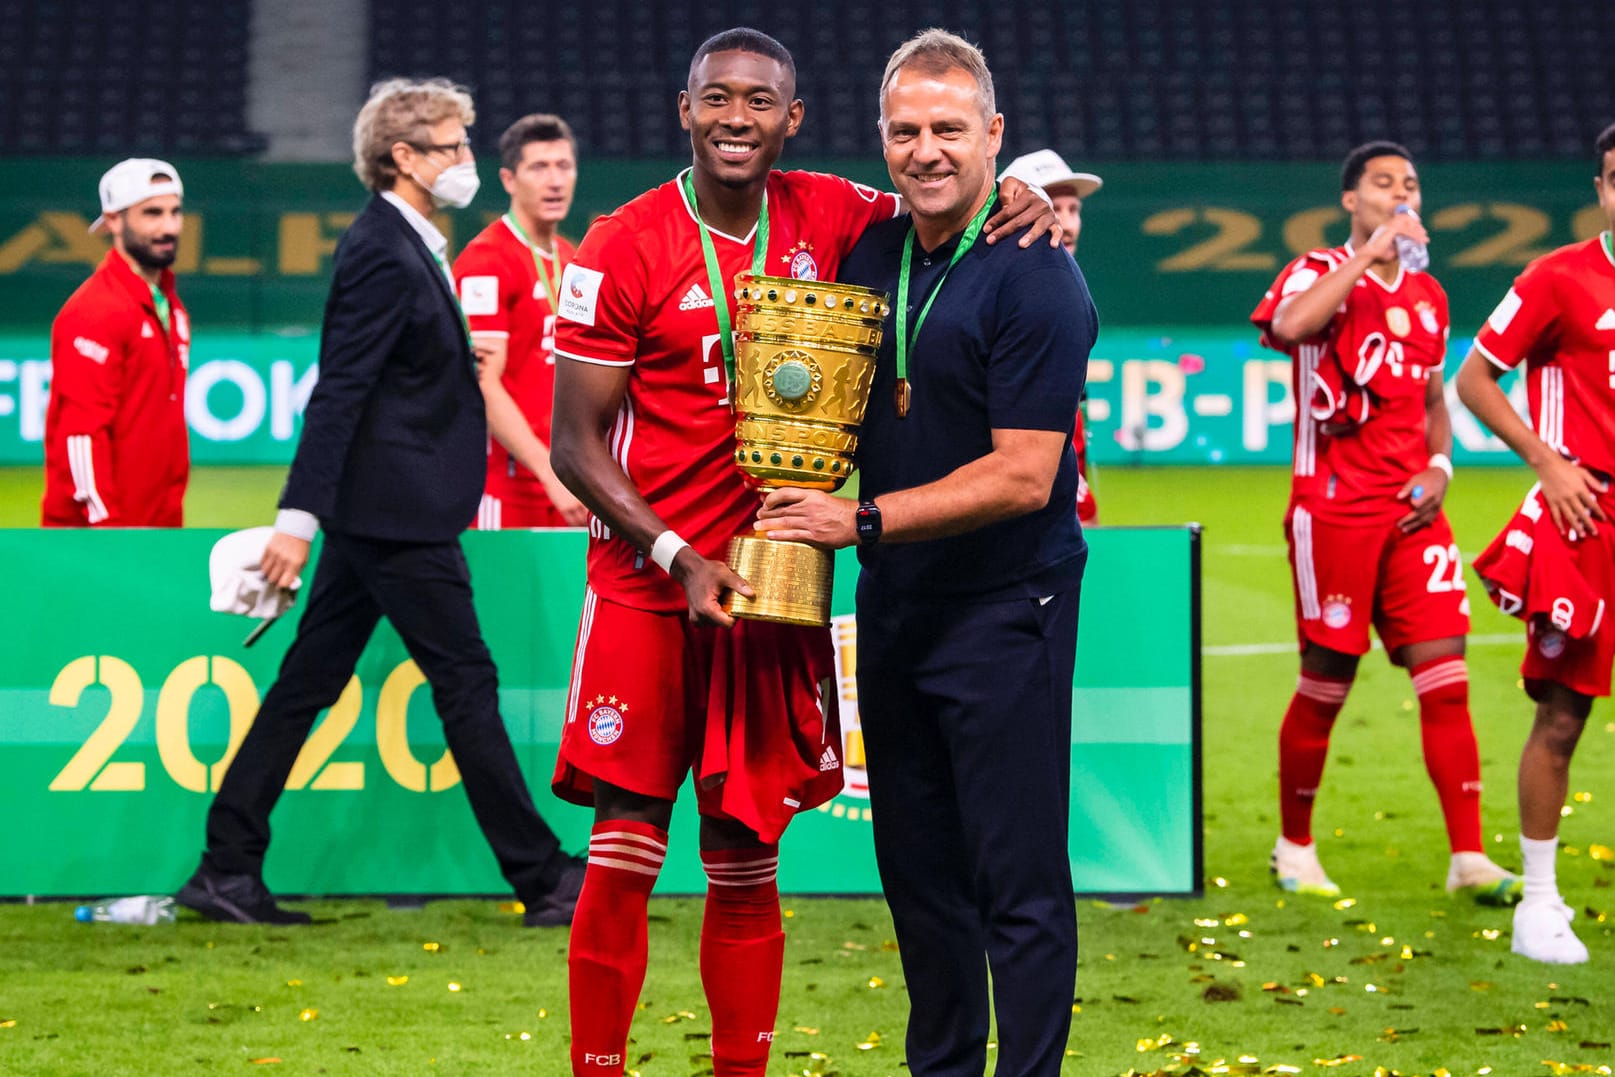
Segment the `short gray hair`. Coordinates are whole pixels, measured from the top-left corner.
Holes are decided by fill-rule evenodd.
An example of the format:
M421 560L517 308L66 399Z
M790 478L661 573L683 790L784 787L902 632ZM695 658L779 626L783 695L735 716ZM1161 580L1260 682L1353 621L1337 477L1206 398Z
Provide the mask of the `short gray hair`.
M942 75L954 70L964 70L972 76L977 86L977 95L984 123L989 121L997 112L993 80L981 49L959 36L939 28L931 28L922 31L901 45L889 58L880 87L880 130L884 136L886 128L886 99L891 86L900 71L906 68L914 68L925 74Z
M467 89L444 78L422 80L395 78L375 84L356 119L353 130L354 172L371 191L390 190L398 179L398 170L392 158L392 145L398 141L419 145L429 137L428 128L445 119L457 119L468 128L476 121L473 101Z

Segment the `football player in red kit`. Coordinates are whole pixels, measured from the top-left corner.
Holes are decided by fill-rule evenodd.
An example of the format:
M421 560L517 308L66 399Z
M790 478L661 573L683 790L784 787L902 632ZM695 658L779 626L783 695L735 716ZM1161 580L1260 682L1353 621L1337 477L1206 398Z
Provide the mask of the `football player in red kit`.
M1429 241L1417 214L1421 201L1418 175L1407 150L1391 142L1373 142L1352 150L1343 164L1341 204L1350 217L1351 236L1342 247L1312 250L1287 266L1251 316L1266 345L1291 355L1296 414L1291 500L1285 522L1293 574L1302 669L1278 739L1282 830L1271 859L1277 881L1286 890L1332 897L1340 891L1320 864L1310 824L1332 731L1374 627L1392 662L1409 670L1418 700L1425 765L1440 800L1452 856L1445 886L1491 904L1517 901L1522 884L1482 853L1479 758L1469 710L1465 643L1470 613L1459 551L1441 507L1452 473L1450 424L1441 388L1449 324L1446 293L1428 273L1411 270L1398 257L1397 240Z
M621 1075L628 1035L647 964L647 902L666 852L667 828L677 790L693 769L701 815L700 852L709 882L700 949L701 972L713 1018L713 1067L718 1077L765 1073L779 998L784 943L776 878L779 835L793 816L835 796L842 780L828 631L732 620L719 605L724 591L753 592L723 561L729 538L751 530L761 499L734 465L735 418L730 399L730 305L734 277L745 272L829 280L866 226L899 213L899 199L833 176L771 170L803 116L791 56L775 39L742 27L717 34L697 49L678 111L693 144L693 167L593 224L562 280L552 455L557 473L591 510L588 582L554 787L558 795L596 809L587 870L568 951L574 1074ZM1013 230L1021 213L1053 220L1043 203L1025 195L990 226Z
M1595 188L1608 228L1593 239L1561 248L1529 264L1481 329L1456 381L1465 405L1533 469L1539 480L1508 527L1474 564L1499 608L1527 621L1527 645L1522 671L1526 690L1536 705L1534 720L1517 773L1525 894L1515 913L1512 951L1551 964L1587 962L1589 952L1570 927L1574 912L1559 894L1555 869L1559 822L1569 782L1569 765L1595 698L1610 695L1615 645L1615 500L1609 481L1615 473L1615 129L1612 124L1595 141ZM1523 365L1532 425L1516 414L1497 380Z
M470 241L453 265L456 287L473 339L491 433L486 484L474 526L481 530L582 525L588 516L581 503L555 477L548 458L553 397L556 297L562 272L576 251L557 229L570 207L577 180L575 141L570 127L558 115L532 114L515 121L500 137L501 180L511 199L509 210Z

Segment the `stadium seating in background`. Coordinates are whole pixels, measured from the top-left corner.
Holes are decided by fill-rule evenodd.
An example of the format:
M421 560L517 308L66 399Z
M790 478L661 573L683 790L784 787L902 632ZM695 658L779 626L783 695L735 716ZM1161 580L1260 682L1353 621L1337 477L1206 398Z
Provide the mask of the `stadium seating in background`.
M246 128L245 117L250 0L0 0L0 155L121 155L134 152L169 155L240 155L259 151L263 143Z
M689 151L672 109L684 64L705 35L731 25L753 25L778 37L794 53L810 118L790 151L794 157L859 157L875 150L875 93L886 55L909 33L939 23L981 43L994 70L1000 108L1011 120L1008 151L1052 144L1091 160L1336 160L1349 145L1375 137L1398 137L1425 160L1584 157L1591 134L1611 120L1606 60L1615 50L1615 26L1605 5L1578 0L1362 0L1345 6L1288 0L1088 0L1082 3L1005 4L998 0L834 0L802 5L760 5L729 0L590 0L586 4L538 5L516 0L396 0L371 24L371 77L441 73L473 86L482 117L474 136L490 152L502 127L524 111L555 110L573 122L586 157L681 157Z

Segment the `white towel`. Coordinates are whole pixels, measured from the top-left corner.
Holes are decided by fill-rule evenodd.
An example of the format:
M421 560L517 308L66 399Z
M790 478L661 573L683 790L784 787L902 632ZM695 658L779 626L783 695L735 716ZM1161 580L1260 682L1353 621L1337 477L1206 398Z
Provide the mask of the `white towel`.
M289 590L268 584L260 569L261 558L274 529L268 525L236 531L221 537L213 546L208 563L212 590L210 605L213 611L237 614L257 618L274 618L284 613L294 603L296 590L302 583L300 576Z

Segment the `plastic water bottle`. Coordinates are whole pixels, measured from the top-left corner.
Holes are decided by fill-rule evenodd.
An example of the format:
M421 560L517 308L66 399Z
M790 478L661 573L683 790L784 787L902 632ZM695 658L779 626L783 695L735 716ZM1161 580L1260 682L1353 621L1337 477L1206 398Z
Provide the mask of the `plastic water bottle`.
M1418 272L1426 271L1429 264L1428 246L1405 235L1398 234L1394 240L1395 248L1402 266L1408 270ZM1409 214L1418 219L1412 208L1406 204L1399 204L1393 212L1398 215Z
M75 909L74 918L80 923L92 923L99 922L142 925L151 925L174 922L176 918L174 898L166 896L141 895L121 898L80 906Z

